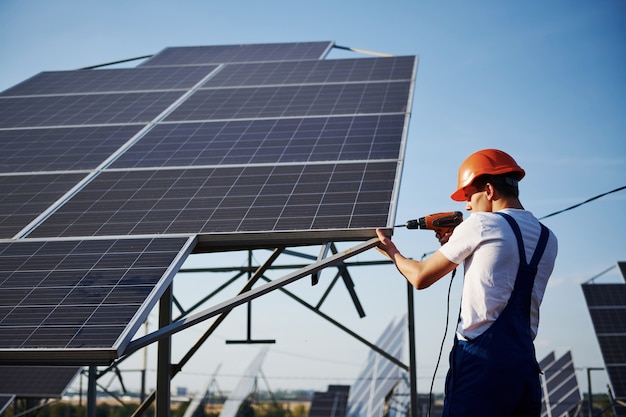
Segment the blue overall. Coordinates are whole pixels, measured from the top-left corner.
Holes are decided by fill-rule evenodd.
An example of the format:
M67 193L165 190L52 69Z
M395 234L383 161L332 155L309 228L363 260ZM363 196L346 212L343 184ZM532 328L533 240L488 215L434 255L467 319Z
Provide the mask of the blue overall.
M541 402L540 368L536 360L530 321L531 295L538 264L544 252L549 235L547 228L541 224L541 234L530 264L526 262L524 246L519 226L512 217L504 213L497 212L508 221L515 234L519 251L520 263L513 291L506 306L498 317L486 331L474 339L467 341L456 339L450 355L450 369L446 378L446 397L442 417L479 417L540 416Z

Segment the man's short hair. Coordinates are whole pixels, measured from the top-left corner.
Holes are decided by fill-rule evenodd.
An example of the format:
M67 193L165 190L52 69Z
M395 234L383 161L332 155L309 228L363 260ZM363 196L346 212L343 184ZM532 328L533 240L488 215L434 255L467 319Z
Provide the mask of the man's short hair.
M503 197L513 197L518 198L519 194L518 179L516 174L507 173L505 174L495 175L487 174L479 176L473 181L473 185L479 190L483 190L487 183L490 183Z

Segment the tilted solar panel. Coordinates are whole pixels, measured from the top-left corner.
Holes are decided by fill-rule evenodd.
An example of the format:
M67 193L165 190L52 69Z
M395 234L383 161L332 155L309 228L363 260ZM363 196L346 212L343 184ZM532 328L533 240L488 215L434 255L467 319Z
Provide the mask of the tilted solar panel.
M205 88L244 86L274 86L296 84L319 84L374 81L387 80L411 80L414 70L414 57L408 56L380 59L353 59L331 60L295 61L276 63L268 63L228 64L216 72L214 76L202 86Z
M93 169L97 167L142 129L142 125L103 125L99 126L62 128L18 129L0 130L0 173L50 171L71 171Z
M59 366L51 367L39 366L35 367L21 366L0 366L0 395L9 394L14 395L21 398L25 397L40 398L60 398L78 374L81 368L77 367L67 367Z
M173 47L167 48L143 63L140 67L167 65L193 65L214 63L272 61L319 59L323 58L332 46L332 42L297 42L295 43L253 44L229 45Z
M29 237L113 236L118 235L178 233L198 233L202 234L342 229L371 229L385 223L391 209L390 200L397 168L396 162L369 162L371 163L291 164L271 166L235 166L228 168L214 168L120 171L110 170L101 174L31 233Z
M98 239L86 240L18 240L11 242L0 242L0 365L16 365L20 361L40 363L89 364L108 363L125 346L146 317L190 250L194 240L187 237L164 237L158 238ZM75 357L67 357L68 352L74 353Z
M218 67L214 65L209 66L152 68L132 68L97 70L86 70L43 72L1 93L0 96L45 95L59 94L64 95L76 93L117 92L189 89Z
M572 353L568 351L557 360L553 351L539 363L542 371L542 383L543 387L542 408L541 417L553 416L562 416L573 410L580 405L582 398L576 376L576 370L573 363Z
M395 81L393 82L361 83L348 83L337 85L311 85L276 87L258 87L207 89L198 90L167 117L165 121L196 121L234 119L337 115L394 113L406 113L410 82Z
M387 402L391 396L393 390L401 379L405 371L377 352L371 351L368 355L361 372L349 392L347 417L372 417L384 415L384 410ZM377 340L376 345L397 359L402 359L406 334L406 315L398 319L394 319L386 328Z
M164 167L230 165L252 164L365 160L395 160L400 155L403 130L404 115L366 115L362 116L274 119L184 123L162 123L149 131L131 148L123 154L112 164L110 168Z
M143 92L67 95L0 97L0 128L45 127L69 126L76 125L125 124L145 124L150 122L183 94L179 91L165 91L163 92Z
M600 348L611 383L615 397L626 398L626 349L626 284L583 284L582 287Z

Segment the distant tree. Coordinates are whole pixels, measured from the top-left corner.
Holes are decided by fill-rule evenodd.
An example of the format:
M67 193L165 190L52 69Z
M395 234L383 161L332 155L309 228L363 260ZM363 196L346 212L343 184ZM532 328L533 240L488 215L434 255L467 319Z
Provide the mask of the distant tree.
M292 412L292 417L307 417L307 408L303 405L298 405L296 406L295 406Z

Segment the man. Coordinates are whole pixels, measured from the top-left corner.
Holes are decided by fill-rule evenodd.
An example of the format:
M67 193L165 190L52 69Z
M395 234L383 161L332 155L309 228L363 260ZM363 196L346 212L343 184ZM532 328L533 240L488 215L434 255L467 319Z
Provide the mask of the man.
M400 273L417 289L426 288L453 270L460 264L464 263L464 281L460 315L454 345L450 354L450 367L446 380L446 392L443 417L478 417L539 416L541 409L540 369L535 357L533 341L537 333L539 318L539 307L557 255L557 240L553 233L540 223L531 212L525 210L519 200L518 182L526 173L508 153L493 149L484 149L469 156L459 167L457 189L450 197L456 201L464 201L471 214L450 236L437 236L443 246L429 258L422 262L405 258L382 230L377 230L380 241L378 249L393 261Z

